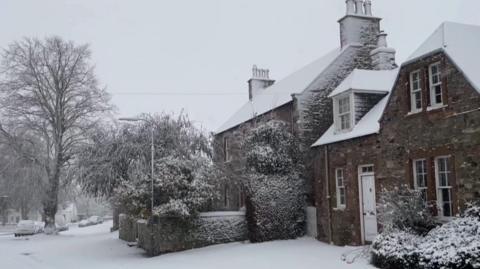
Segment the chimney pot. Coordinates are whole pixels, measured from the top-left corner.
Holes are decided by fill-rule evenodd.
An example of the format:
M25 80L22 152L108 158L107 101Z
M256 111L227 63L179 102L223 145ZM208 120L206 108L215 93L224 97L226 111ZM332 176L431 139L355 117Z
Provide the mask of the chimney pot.
M371 0L365 0L364 4L365 14L367 16L372 16L372 5Z
M364 15L363 6L363 0L355 0L356 8L356 14L359 15Z
M351 15L355 13L355 5L353 0L346 0L346 13L347 15Z
M386 36L387 38L387 33L386 33L383 31L381 31L378 35L377 46L380 47L385 47L389 46L387 45L387 41Z

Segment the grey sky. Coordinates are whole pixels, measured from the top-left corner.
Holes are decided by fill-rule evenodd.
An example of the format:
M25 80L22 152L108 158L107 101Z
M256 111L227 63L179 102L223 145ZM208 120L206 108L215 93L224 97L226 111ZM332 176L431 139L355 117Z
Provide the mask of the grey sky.
M0 0L0 46L4 47L14 40L27 36L43 37L47 35L58 35L77 42L91 44L99 78L108 88L121 116L130 116L143 112L180 111L183 107L192 118L209 130L214 130L248 99L246 82L250 76L252 64L271 69L271 77L278 80L340 45L337 20L345 13L344 0L183 0L123 0ZM389 33L389 45L397 49L397 62L404 60L442 21L453 21L479 25L480 0L372 0L374 15L382 17L382 28ZM152 94L148 93L181 93L186 95Z

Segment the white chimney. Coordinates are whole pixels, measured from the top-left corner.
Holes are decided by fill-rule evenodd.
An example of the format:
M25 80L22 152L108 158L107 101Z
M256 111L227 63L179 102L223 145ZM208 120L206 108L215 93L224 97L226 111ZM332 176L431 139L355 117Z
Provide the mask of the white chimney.
M354 0L346 0L346 9L347 7L346 13L347 15L351 15L355 13L355 7Z
M338 21L340 25L340 37L341 47L343 48L349 45L363 45L367 43L370 45L371 41L376 39L377 34L380 32L380 24L381 18L372 16L372 4L371 0L346 0L347 14Z
M378 34L377 38L378 37L377 43L377 47L388 47L387 42L387 38L386 40L387 35L388 34L383 31L382 31Z
M249 87L249 99L252 100L259 94L260 94L262 90L274 84L275 81L270 79L269 76L269 70L267 69L259 69L255 64L252 69L252 78L248 81Z
M359 15L364 15L363 8L363 0L355 0L356 8L356 14Z
M372 16L372 5L371 0L365 0L364 4L365 14L367 16Z
M374 69L377 70L390 70L396 68L397 66L395 62L395 56L396 52L395 49L388 47L386 38L387 34L382 30L377 37L377 48L371 51L370 53Z

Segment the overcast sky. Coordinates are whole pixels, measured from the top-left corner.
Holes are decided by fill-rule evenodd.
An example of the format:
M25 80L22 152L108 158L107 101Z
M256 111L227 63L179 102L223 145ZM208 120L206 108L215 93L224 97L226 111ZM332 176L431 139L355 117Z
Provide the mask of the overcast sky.
M0 0L0 46L4 47L14 40L27 36L40 37L55 35L80 43L89 43L93 52L93 57L101 83L106 85L118 110L118 116L132 116L141 113L179 112L182 108L197 122L208 130L215 130L248 99L246 80L250 78L252 64L271 69L271 78L279 80L339 46L339 29L337 20L345 14L345 0L337 0L135 0ZM382 27L388 34L389 45L397 49L397 62L400 63L444 21L451 21L480 25L480 0L373 0L373 14L383 18Z

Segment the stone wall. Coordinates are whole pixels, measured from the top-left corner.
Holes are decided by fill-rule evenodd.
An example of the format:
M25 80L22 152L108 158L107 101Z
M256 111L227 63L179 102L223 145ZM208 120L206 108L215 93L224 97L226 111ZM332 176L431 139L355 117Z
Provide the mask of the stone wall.
M451 156L453 167L454 213L458 213L463 208L466 202L480 199L480 93L476 91L452 61L444 53L437 53L402 67L395 87L384 115L381 121L382 131L380 138L382 145L382 150L379 164L380 168L385 168L380 171L380 176L385 177L392 185L399 181L413 186L412 160L421 158L427 160L428 166L427 180L428 184L427 200L436 200L434 158L440 156ZM438 109L429 109L429 96L428 91L422 91L423 111L414 114L410 113L409 84L409 72L421 69L422 89L428 89L428 66L436 62L441 62L443 98L446 106Z
M327 156L325 156L325 147L321 147L317 148L315 180L316 199L317 205L318 239L327 242L332 242L338 245L357 245L361 244L361 228L359 212L359 202L358 167L362 165L373 165L377 167L380 145L377 134L369 136L345 141L326 146L327 148ZM344 169L344 181L346 193L346 205L344 209L337 206L335 169ZM328 184L326 183L327 177L325 168L328 164ZM377 178L376 183L382 182L383 179ZM382 186L376 186L377 194Z
M454 213L460 213L468 201L480 200L480 95L451 61L441 52L402 67L397 81L382 119L380 134L362 137L315 148L315 185L318 225L318 239L340 245L361 243L360 212L358 181L358 165L374 164L377 199L383 188L391 189L395 186L404 185L413 186L412 160L421 158L426 159L428 164L427 179L428 190L427 199L435 205L436 198L436 190L434 157L449 155L452 159L453 209ZM409 73L414 70L422 70L423 83L422 88L428 89L426 72L429 65L438 61L442 62L442 79L446 106L435 110L427 109L428 92L423 91L423 111L414 114L410 113L409 80ZM346 188L346 208L336 208L335 168L343 168ZM326 187L326 163L328 163L328 191ZM325 149L329 152L325 156Z
M122 240L129 242L135 242L137 239L137 233L138 235L137 228L137 220L124 214L120 214L119 217L119 238Z
M285 122L291 127L293 116L293 108L292 103L288 103L267 113L247 122L243 123L238 126L221 133L215 135L214 140L214 160L218 165L223 166L226 170L231 172L229 176L228 182L225 182L219 186L222 195L220 199L214 203L211 210L238 210L244 206L244 198L242 191L241 180L237 177L242 174L245 168L245 157L243 153L242 145L245 137L250 130L262 123L273 119ZM224 138L228 138L228 153L230 157L229 161L225 161L225 155L223 147L224 142Z
M196 221L189 222L176 218L160 218L155 220L154 224L150 224L144 221L138 223L138 229L139 233L138 238L139 246L146 251L148 256L155 256L167 253L203 247L210 245L234 242L247 240L247 229L244 212L210 212L208 213L202 213Z

